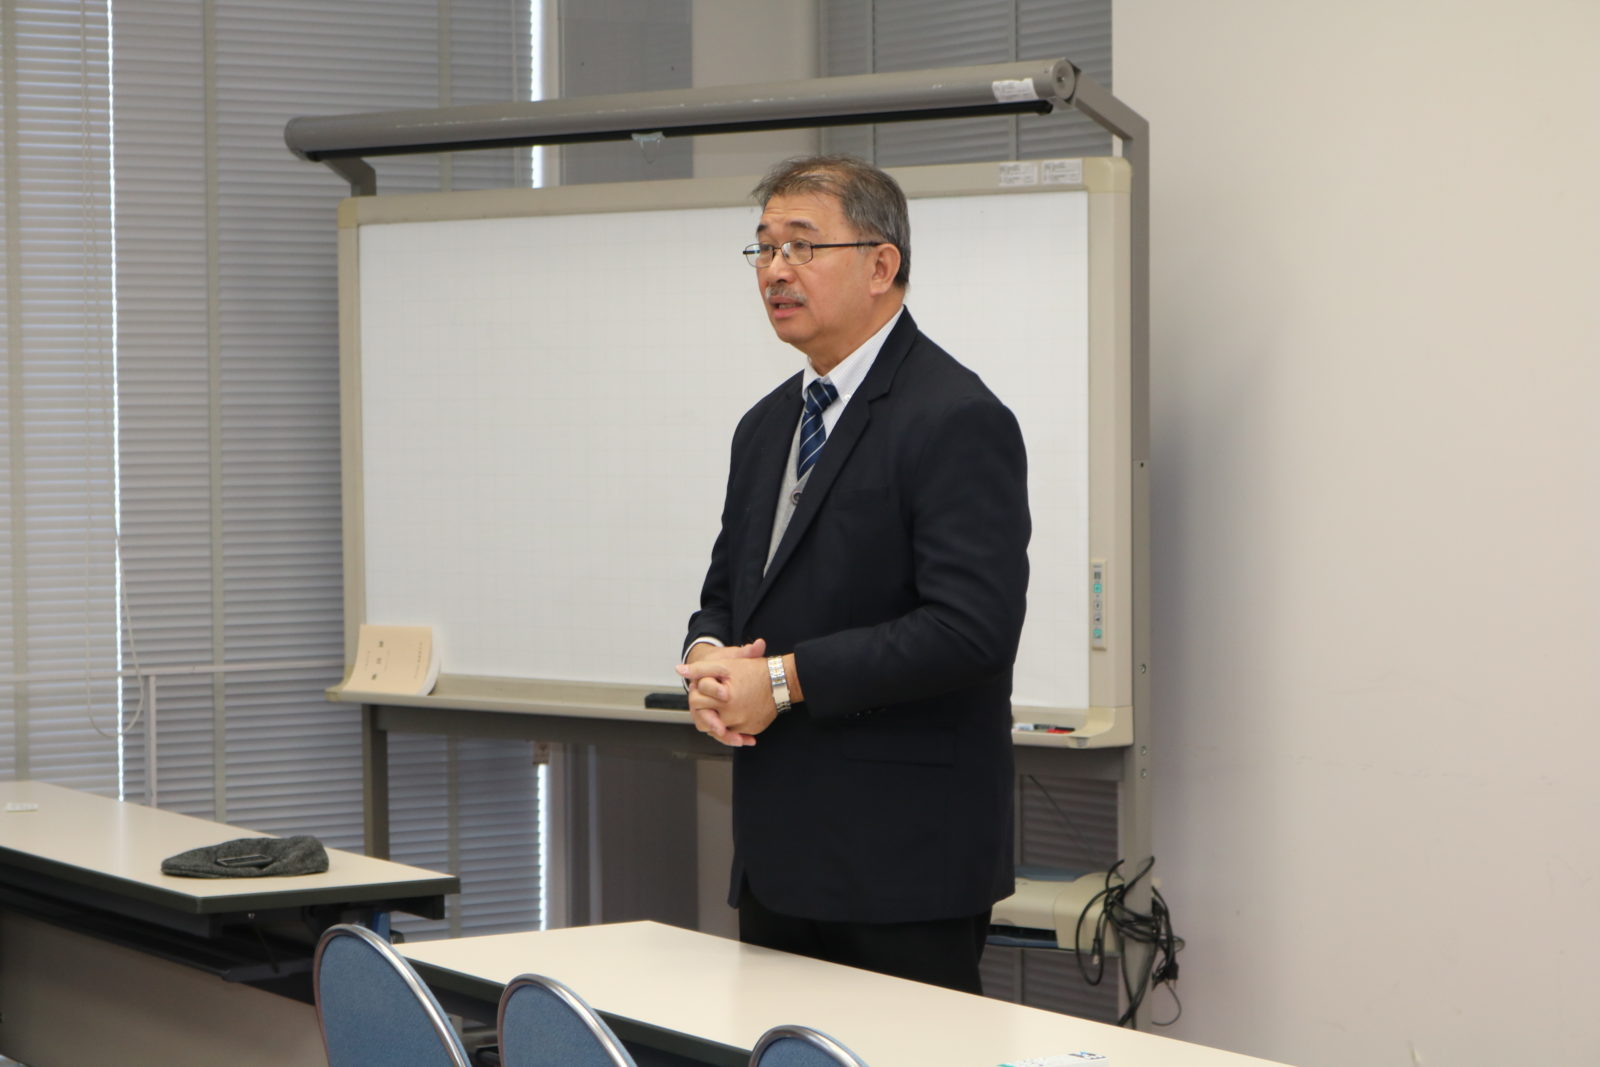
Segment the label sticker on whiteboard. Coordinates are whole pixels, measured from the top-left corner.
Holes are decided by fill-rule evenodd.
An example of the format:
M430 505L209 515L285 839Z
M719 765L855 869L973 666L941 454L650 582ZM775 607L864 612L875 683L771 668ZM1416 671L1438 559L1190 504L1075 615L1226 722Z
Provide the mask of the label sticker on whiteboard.
M999 186L1006 187L1035 186L1039 184L1039 172L1038 163L1033 161L999 163Z
M1024 79L1006 79L994 80L991 84L992 93L997 102L1004 103L1039 100L1032 77Z
M1043 185L1081 185L1083 181L1083 161L1080 157L1073 159L1064 159L1046 160L1042 162Z

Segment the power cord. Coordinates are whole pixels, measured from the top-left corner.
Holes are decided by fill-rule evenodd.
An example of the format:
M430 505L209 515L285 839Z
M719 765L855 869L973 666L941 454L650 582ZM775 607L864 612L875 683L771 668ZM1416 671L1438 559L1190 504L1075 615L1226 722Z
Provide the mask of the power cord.
M1081 975L1090 986L1101 984L1104 974L1108 931L1114 930L1122 945L1135 943L1153 946L1137 979L1129 973L1128 956L1124 949L1121 971L1127 1009L1116 1022L1120 1026L1130 1026L1151 988L1165 986L1177 1009L1171 1019L1151 1022L1159 1026L1171 1025L1181 1017L1182 1007L1175 988L1179 970L1177 956L1186 943L1173 932L1170 911L1159 890L1152 885L1150 912L1139 912L1127 904L1128 893L1153 869L1154 857L1149 857L1133 877L1125 880L1119 872L1125 860L1118 859L1106 873L1104 887L1091 898L1080 914L1075 931L1076 960ZM1086 949L1084 937L1086 921L1097 903L1102 907Z

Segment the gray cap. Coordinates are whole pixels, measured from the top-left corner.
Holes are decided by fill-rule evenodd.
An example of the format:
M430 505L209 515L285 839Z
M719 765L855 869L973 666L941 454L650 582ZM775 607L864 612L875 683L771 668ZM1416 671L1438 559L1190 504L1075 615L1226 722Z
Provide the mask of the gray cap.
M307 834L280 838L266 837L243 838L189 850L163 860L161 866L162 874L203 878L232 878L301 875L326 872L329 866L328 855L319 840Z

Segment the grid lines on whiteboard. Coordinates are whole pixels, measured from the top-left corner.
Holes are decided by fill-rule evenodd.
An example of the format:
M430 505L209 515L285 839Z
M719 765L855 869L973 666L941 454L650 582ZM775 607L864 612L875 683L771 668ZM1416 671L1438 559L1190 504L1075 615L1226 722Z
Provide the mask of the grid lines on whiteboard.
M732 429L749 406L801 366L802 355L773 338L740 248L749 241L758 212L742 207L368 225L360 233L363 555L367 622L434 626L446 673L670 685L685 622L695 605L722 506ZM928 335L981 375L1018 416L1028 443L1034 532L1028 618L1017 674L1016 700L1025 704L1084 707L1088 694L1083 564L1087 555L1086 194L1050 193L913 200L914 270L908 305Z

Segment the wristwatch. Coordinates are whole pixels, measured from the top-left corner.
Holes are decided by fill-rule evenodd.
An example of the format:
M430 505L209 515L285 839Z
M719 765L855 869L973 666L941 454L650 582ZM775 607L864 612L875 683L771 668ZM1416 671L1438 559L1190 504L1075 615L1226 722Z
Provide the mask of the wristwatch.
M782 656L772 656L767 658L767 663L776 713L782 714L792 707L790 696L788 681Z

